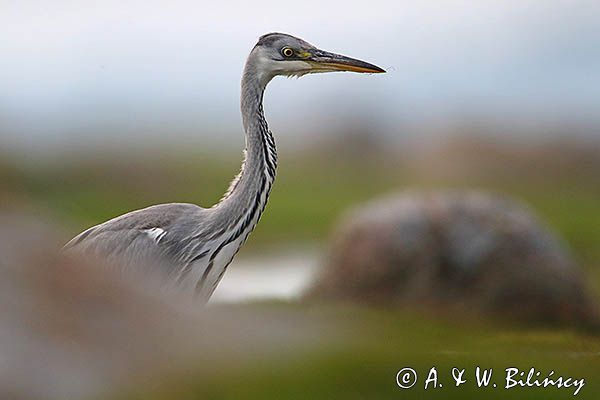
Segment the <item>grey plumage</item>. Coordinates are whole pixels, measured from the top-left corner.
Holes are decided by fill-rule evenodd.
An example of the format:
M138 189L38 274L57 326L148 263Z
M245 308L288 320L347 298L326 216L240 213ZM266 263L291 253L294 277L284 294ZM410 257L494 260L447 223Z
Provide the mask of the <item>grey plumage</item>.
M203 302L209 299L230 262L256 225L266 205L276 175L277 157L275 142L265 119L262 104L264 91L269 81L277 75L300 76L309 73L343 71L375 73L384 71L380 68L362 61L322 51L302 40L286 34L272 33L261 37L251 52L244 68L241 89L241 105L242 121L246 139L246 147L241 171L219 203L208 210L192 204L162 204L131 212L86 230L66 244L65 250L118 261L122 265L133 268L150 268L155 265L166 281L183 288L193 289Z

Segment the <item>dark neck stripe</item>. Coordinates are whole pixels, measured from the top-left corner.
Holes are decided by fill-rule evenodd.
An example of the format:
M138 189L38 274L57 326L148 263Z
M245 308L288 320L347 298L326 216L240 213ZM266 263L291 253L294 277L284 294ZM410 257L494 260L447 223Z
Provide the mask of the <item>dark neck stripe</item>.
M200 293L204 287L207 279L214 265L214 261L217 256L224 247L238 239L249 227L255 218L254 226L257 224L265 208L270 192L272 184L269 180L273 181L275 177L277 157L275 145L273 137L269 130L263 115L262 104L259 108L259 118L261 130L262 155L263 169L266 173L261 175L259 189L256 191L255 196L250 212L246 213L242 223L227 240L223 241L214 252L210 256L208 265L196 286L196 292ZM265 199L261 206L261 199L264 193ZM227 266L226 264L220 274L222 275ZM239 223L238 219L235 224ZM242 174L246 172L242 171Z

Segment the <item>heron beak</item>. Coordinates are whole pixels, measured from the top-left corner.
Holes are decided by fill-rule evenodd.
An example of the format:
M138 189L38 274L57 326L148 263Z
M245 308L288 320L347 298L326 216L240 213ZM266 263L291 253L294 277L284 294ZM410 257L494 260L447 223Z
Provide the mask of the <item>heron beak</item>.
M310 56L309 60L316 70L325 72L330 71L346 71L362 73L385 73L385 70L372 64L356 59L341 55L320 50L310 51Z

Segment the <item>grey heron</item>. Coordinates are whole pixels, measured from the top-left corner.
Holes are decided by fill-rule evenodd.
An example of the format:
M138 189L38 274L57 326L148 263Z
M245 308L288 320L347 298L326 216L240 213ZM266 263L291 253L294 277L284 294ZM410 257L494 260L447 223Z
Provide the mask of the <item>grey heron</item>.
M202 302L208 301L229 264L258 222L267 202L276 175L277 159L275 141L264 117L262 101L266 86L276 76L302 76L306 74L340 71L349 71L363 73L383 73L383 69L366 62L321 50L301 39L282 33L270 33L260 37L246 61L241 84L241 111L246 145L241 170L219 202L209 209L192 204L178 203L156 205L128 213L88 229L78 235L65 245L65 251L89 254L103 258L125 260L127 264L145 267L150 264L157 265L167 281L184 290L194 291Z

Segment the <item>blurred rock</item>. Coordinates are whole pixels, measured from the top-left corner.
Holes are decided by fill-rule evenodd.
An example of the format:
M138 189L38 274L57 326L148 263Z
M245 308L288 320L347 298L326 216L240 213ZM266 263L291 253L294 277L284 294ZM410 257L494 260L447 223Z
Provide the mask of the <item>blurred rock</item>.
M425 193L409 191L373 201L351 212L345 217L335 233L326 265L307 296L312 297L363 302L380 305L424 305L440 311L500 314L520 321L598 328L597 308L589 293L583 274L572 259L565 245L522 204L501 196L477 192L441 192Z

